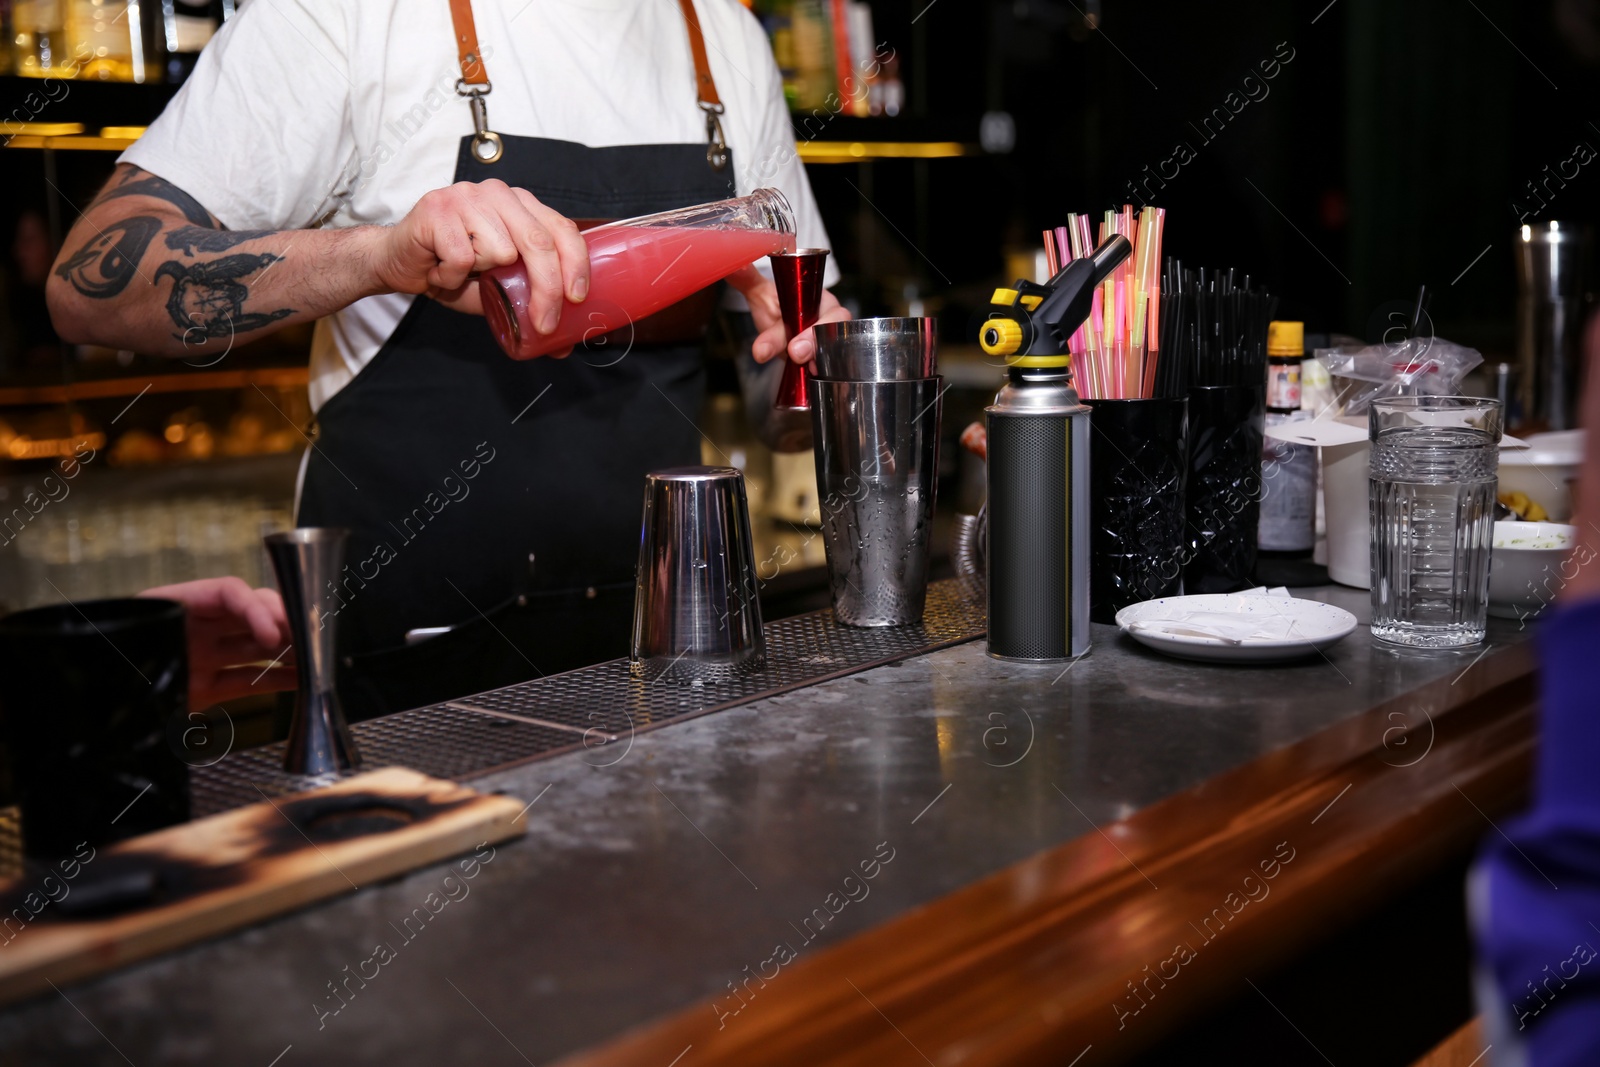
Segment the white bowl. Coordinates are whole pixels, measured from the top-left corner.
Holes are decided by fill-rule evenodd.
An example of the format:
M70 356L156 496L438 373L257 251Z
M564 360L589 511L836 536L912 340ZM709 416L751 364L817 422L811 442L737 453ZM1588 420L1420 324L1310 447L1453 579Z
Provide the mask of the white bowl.
M1520 491L1544 508L1551 522L1564 522L1571 517L1571 499L1570 484L1575 478L1584 454L1584 430L1575 430L1531 435L1525 439L1526 449L1505 449L1499 455L1498 492L1503 494Z
M1491 616L1526 620L1536 617L1552 600L1572 574L1570 564L1564 567L1576 538L1576 527L1557 523L1502 520L1495 523L1489 583L1488 612Z

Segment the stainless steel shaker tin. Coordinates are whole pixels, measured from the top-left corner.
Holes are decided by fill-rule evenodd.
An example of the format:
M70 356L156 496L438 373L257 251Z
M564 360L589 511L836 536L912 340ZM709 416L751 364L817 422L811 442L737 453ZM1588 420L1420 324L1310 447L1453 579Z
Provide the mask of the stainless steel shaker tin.
M937 335L935 319L925 317L911 318L884 317L822 323L815 326L816 352L813 369L814 376L836 381L905 381L933 378L937 373Z
M821 512L835 618L844 625L870 627L909 625L921 622L925 604L937 481L942 379L872 382L834 381L813 377L809 383Z
M731 467L690 466L651 472L646 479L630 661L634 676L653 680L714 682L746 674L764 665L765 649L746 491L742 473Z

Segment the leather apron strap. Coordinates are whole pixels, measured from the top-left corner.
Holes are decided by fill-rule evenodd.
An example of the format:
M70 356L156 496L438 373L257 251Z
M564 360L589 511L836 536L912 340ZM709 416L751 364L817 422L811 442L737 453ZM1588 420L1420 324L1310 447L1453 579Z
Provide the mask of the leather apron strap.
M481 58L470 0L450 0L450 11L457 44L462 81L469 85L485 85L490 84Z
M474 155L485 163L495 163L502 155L501 137L488 128L485 98L492 89L480 51L470 0L449 0L461 76L457 83L458 95L468 97L474 120ZM720 119L724 111L710 68L703 34L693 0L679 0L687 31L696 77L697 101L706 119L707 143L707 163L719 173L728 165L729 155Z

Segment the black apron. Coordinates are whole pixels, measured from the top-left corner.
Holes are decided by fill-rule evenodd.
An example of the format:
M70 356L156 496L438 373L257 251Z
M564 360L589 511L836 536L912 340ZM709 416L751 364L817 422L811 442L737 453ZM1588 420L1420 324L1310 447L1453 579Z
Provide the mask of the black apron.
M483 317L458 313L420 295L374 359L320 409L300 494L298 525L349 527L347 566L328 603L337 613L341 697L353 721L626 655L628 647L645 474L651 470L700 462L698 419L705 387L701 343L632 344L626 335L577 349L569 359L512 360L498 347ZM569 219L610 219L651 213L735 196L732 166L713 169L705 144L660 144L594 148L559 140L500 135L504 155L487 164L472 151L474 135L462 139L454 180L479 182L493 177L524 188ZM408 629L451 626L449 631L407 647Z

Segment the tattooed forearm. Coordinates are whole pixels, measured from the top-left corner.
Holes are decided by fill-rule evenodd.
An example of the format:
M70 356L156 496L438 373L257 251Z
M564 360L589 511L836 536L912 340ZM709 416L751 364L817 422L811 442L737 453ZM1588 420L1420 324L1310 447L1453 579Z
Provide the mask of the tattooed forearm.
M120 163L109 183L76 222L47 279L45 296L57 333L66 343L106 345L153 355L192 357L199 351L227 356L234 339L254 339L289 324L333 313L366 296L388 290L373 268L377 251L386 247L386 229L366 226L341 229L269 230L229 230L192 196L166 178ZM277 225L265 218L256 224Z
M158 176L136 171L128 171L130 176L119 185L102 193L94 203L100 204L123 197L139 195L163 200L179 209L190 222L199 227L216 228L217 222L202 205L182 189Z
M153 238L161 229L162 223L154 217L136 216L113 222L69 257L61 261L55 273L69 282L80 294L93 299L109 299L121 293L138 271L138 265Z
M205 262L193 263L170 259L155 272L155 279L172 278L174 287L166 303L172 322L184 332L175 336L182 340L190 340L197 334L202 337L224 337L260 328L295 313L294 308L282 308L268 312L244 312L243 305L249 294L249 287L238 280L280 261L283 257L269 253L232 255Z
M242 243L259 238L272 236L280 231L263 230L233 231L197 226L182 226L166 234L164 239L167 248L192 256L199 252L222 252L227 251Z

